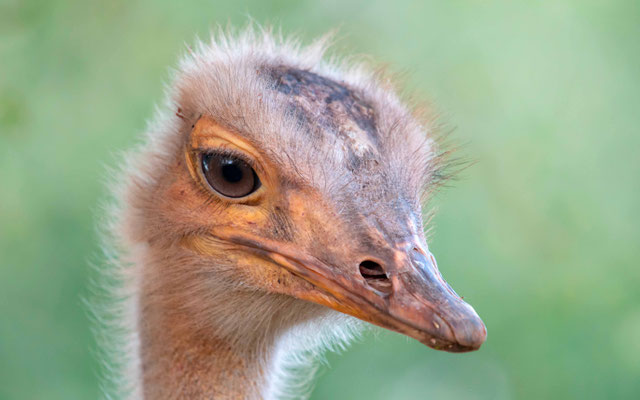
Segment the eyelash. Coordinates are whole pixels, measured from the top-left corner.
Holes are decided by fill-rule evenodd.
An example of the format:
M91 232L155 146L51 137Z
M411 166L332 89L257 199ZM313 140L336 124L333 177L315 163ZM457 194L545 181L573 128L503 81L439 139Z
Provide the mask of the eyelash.
M248 158L242 153L236 150L223 148L224 149L207 149L199 150L198 160L200 165L202 165L203 157L209 154L218 154L222 156L232 158L247 163L258 175L258 168L256 168L256 163L252 160Z

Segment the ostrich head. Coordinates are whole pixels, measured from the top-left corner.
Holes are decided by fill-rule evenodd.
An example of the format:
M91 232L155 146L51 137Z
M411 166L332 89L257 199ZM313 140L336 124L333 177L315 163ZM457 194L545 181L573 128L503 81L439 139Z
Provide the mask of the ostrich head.
M135 258L146 266L141 278L141 309L168 304L176 324L185 322L202 334L243 340L254 332L266 332L328 316L336 311L406 335L436 349L457 352L475 350L485 341L486 329L476 313L444 282L425 240L421 204L424 194L435 186L441 161L429 124L421 121L401 102L386 79L361 66L338 65L322 61L323 41L304 48L291 42L275 40L270 34L248 33L235 40L221 39L193 50L179 68L170 97L171 114L161 115L149 131L149 139L140 149L127 183L121 233Z

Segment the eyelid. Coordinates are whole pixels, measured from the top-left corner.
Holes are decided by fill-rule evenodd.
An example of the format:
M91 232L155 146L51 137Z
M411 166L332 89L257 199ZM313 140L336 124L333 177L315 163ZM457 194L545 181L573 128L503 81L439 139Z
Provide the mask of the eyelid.
M257 172L262 170L257 163L251 158L247 157L244 153L232 148L222 147L223 146L216 148L197 148L196 151L198 154L198 158L201 163L202 161L202 157L207 154L217 154L237 159L246 163L252 168L253 168L257 175Z

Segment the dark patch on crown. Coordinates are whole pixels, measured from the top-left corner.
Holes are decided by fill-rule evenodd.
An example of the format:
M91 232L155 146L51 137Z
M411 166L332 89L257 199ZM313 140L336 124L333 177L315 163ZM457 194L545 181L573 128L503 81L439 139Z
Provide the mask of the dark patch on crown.
M354 135L349 132L358 129L366 133L372 144L378 144L378 136L374 108L360 97L357 92L344 85L309 71L283 66L279 66L265 70L274 81L276 90L289 96L292 109L296 116L307 124L312 132L320 134L318 128L329 128L338 134L346 136L352 141Z

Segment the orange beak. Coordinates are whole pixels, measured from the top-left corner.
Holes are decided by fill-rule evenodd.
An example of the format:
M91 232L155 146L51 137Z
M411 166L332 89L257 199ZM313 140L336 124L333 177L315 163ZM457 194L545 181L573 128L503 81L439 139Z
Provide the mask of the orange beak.
M432 254L421 246L417 237L394 246L392 258L381 263L369 262L354 267L352 271L324 264L314 257L303 255L292 245L259 237L233 236L222 239L244 247L265 257L313 285L314 290L301 290L291 294L297 297L324 305L381 327L407 335L432 348L452 352L463 352L477 350L486 339L486 328L474 309L460 298L442 278Z

